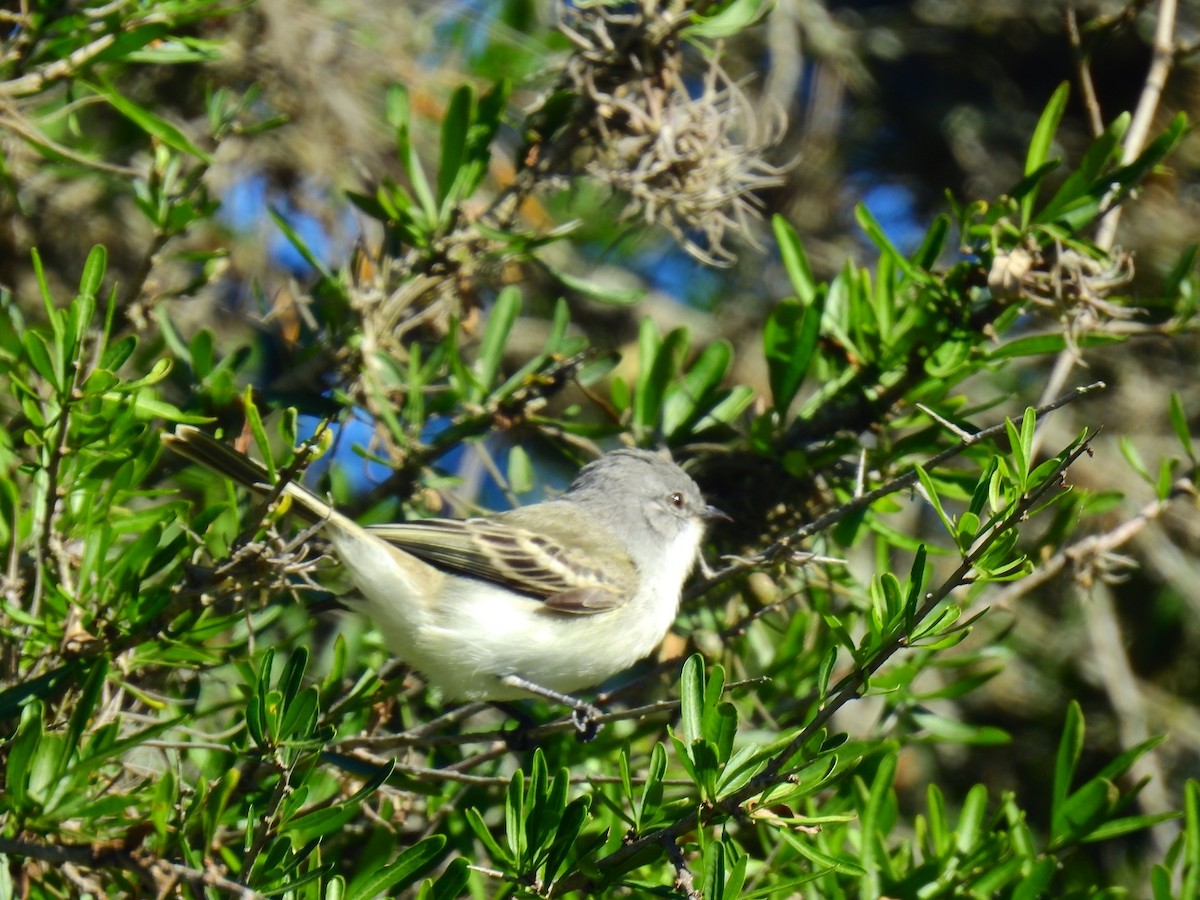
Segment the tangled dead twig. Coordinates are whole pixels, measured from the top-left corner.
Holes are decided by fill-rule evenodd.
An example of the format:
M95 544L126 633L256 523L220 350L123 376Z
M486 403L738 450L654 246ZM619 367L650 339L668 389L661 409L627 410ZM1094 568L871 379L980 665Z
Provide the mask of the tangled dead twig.
M1050 250L1031 245L996 255L988 275L988 284L995 298L1003 302L1029 301L1034 309L1052 315L1063 324L1067 348L1075 360L1079 360L1079 339L1087 334L1104 329L1109 322L1129 319L1141 313L1139 308L1118 304L1107 298L1131 282L1134 274L1133 255L1118 248L1100 257L1056 242Z
M577 47L564 72L571 91L583 101L576 128L586 173L628 196L624 216L663 226L694 257L712 266L730 266L737 258L727 241L733 234L753 243L751 220L760 215L761 203L753 192L782 183L782 169L763 160L762 152L777 143L782 131L782 116L762 123L744 92L722 67L719 52L712 55L700 86L689 85L685 72L682 31L691 22L691 12L681 5L642 0L631 8L574 7L560 28Z

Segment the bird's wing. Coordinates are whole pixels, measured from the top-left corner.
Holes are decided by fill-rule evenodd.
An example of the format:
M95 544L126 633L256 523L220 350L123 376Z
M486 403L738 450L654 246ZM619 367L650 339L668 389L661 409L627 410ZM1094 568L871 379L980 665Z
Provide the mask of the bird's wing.
M370 526L369 532L442 569L496 583L544 602L549 609L580 614L593 614L621 606L633 596L637 581L636 567L619 541L603 534L594 527L579 529L575 537L586 536L569 544L541 530L530 529L538 515L529 516L523 508L493 517L462 520L431 519L410 523Z

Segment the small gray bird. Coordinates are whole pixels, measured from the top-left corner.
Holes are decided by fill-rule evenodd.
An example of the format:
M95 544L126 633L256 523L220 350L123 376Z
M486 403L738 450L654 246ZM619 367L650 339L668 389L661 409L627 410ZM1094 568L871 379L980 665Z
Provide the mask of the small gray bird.
M283 490L301 514L321 526L360 596L343 598L378 626L389 649L451 698L498 701L537 695L595 713L570 693L599 683L653 652L676 617L683 583L695 565L707 521L727 516L706 502L694 480L668 458L649 451L622 448L585 465L567 491L556 499L481 518L432 520L362 527L301 485L289 483ZM264 466L190 426L182 425L162 440L174 452L261 493L272 489Z

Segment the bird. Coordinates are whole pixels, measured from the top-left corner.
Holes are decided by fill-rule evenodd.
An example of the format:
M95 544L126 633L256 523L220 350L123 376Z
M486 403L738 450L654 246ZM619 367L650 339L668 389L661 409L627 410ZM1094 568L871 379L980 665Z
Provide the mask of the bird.
M642 449L617 449L589 462L560 497L483 517L460 519L439 518L363 527L303 485L290 481L278 489L295 511L320 528L355 589L340 600L366 615L379 630L388 651L423 675L448 700L503 702L537 696L569 706L580 731L600 713L574 693L599 684L647 656L659 645L677 616L683 584L697 563L707 524L729 516L706 502L696 482L666 455ZM168 449L261 494L277 490L265 466L189 424L161 436Z

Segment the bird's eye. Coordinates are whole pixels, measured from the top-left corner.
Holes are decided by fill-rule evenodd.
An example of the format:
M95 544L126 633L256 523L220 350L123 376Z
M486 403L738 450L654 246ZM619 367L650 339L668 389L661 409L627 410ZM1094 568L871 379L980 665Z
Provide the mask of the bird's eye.
M685 505L685 496L680 492L672 492L667 498L669 503L676 509L683 509Z

